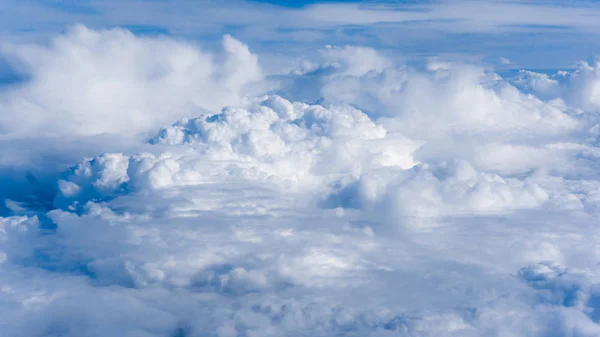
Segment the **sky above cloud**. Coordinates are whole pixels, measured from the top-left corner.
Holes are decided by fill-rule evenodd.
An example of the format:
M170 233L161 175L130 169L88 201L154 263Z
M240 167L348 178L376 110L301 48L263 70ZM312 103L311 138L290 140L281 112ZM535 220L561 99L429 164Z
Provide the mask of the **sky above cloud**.
M0 335L14 337L216 337L343 336L478 337L482 336L593 337L600 335L600 239L597 228L600 218L600 82L599 3L592 1L224 1L0 0Z
M600 4L593 1L537 1L525 2L496 0L488 1L455 0L439 1L353 1L349 2L283 1L245 1L237 0L217 1L119 1L103 0L71 1L3 0L0 6L3 19L0 25L0 31L4 39L39 40L62 31L71 23L81 23L93 28L125 27L139 34L162 34L194 40L210 47L216 47L221 35L230 34L243 40L258 52L296 57L327 44L367 44L392 53L413 57L444 55L477 56L495 63L502 57L512 60L517 66L550 68L571 66L574 62L594 55L600 52L594 42L600 29Z

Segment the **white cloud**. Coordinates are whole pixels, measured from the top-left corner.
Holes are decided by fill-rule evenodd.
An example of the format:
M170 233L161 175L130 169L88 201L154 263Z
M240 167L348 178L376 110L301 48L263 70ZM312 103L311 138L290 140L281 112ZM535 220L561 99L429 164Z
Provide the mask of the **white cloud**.
M46 46L13 44L5 49L31 78L1 93L0 134L0 183L10 188L0 222L0 331L11 336L271 336L294 335L329 336L598 336L598 217L600 213L600 195L597 106L595 96L596 67L588 64L573 72L552 76L523 72L510 81L478 65L432 61L422 68L397 64L373 48L349 46L328 48L302 70L285 76L269 96L259 92L266 87L258 59L243 43L225 36L222 54L205 54L189 43L167 38L141 38L123 30L94 31L78 25ZM35 119L18 121L27 114Z
M373 48L350 46L339 47L333 46L327 46L325 50L322 51L327 62L324 66L327 67L334 67L337 71L347 75L358 76L364 75L371 71L376 72L380 72L391 66L391 61L377 53Z
M232 33L267 56L283 59L291 59L310 53L326 44L366 44L382 46L399 53L419 59L424 55L437 55L451 53L471 57L477 54L494 58L507 57L516 64L533 67L566 66L577 59L598 51L594 43L599 27L600 7L593 1L567 1L540 0L525 2L494 0L460 0L416 2L318 3L292 8L262 1L229 0L216 2L202 1L200 5L194 2L176 0L167 2L135 0L126 2L111 0L91 0L83 2L11 1L4 0L2 6L3 19L0 23L0 36L3 40L20 41L37 41L48 38L64 30L65 26L78 23L97 28L127 27L141 34L155 35L160 34L204 40L209 44L227 33ZM280 67L270 62L263 62L268 72ZM514 40L523 40L528 48L522 49ZM555 47L551 53L545 48L550 44Z
M568 107L579 112L597 112L600 107L599 71L598 60L588 62L583 61L578 63L573 71L559 71L549 74L523 70L511 80L523 88L530 91L543 98L548 99L560 99L566 101Z
M0 129L4 133L80 134L89 135L103 133L146 132L179 118L207 109L218 110L225 104L234 104L240 100L245 85L261 79L261 72L255 56L249 52L248 47L229 36L225 36L223 43L225 53L222 60L218 60L215 56L201 51L191 44L164 37L152 38L140 38L125 30L119 29L96 31L78 25L70 28L67 33L53 39L49 46L5 44L2 48L3 55L11 60L27 79L26 84L1 93Z
M372 4L374 5L336 3L332 4L318 4L311 6L306 9L307 16L323 23L338 24L370 25L380 23L403 23L425 21L422 25L429 29L448 29L455 32L482 32L520 30L528 26L560 26L586 31L591 31L597 28L599 11L592 3L587 6L557 6L541 3L536 4L501 1L443 1L420 4Z

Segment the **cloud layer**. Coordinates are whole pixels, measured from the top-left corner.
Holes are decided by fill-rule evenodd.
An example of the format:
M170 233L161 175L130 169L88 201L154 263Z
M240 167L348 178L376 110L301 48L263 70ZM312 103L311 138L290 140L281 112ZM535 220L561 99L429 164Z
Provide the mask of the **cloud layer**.
M520 72L505 77L477 64L428 60L425 67L405 65L369 47L331 45L283 74L265 76L257 56L238 40L225 35L220 53L206 53L191 43L164 37L139 37L124 29L96 30L77 25L46 44L4 44L1 55L23 76L0 92L0 165L3 205L0 222L0 331L7 336L437 336L597 336L600 331L597 221L600 214L598 67L594 62L581 63L577 69L553 73Z

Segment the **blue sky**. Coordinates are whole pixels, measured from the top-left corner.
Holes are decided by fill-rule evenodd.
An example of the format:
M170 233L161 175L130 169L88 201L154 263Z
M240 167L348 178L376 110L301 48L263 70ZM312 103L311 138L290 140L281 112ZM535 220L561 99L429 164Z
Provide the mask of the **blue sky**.
M248 0L246 1L264 3L287 7L298 8L318 3L333 2L337 2L335 1L328 1L308 0ZM361 2L359 1L347 1L348 3L355 2Z
M515 67L538 68L555 68L571 66L574 62L600 53L600 48L596 42L600 33L600 3L593 1L505 1L501 0L481 1L456 0L440 1L375 1L327 2L286 0L280 1L243 1L239 0L219 1L138 1L97 0L75 1L3 0L0 4L0 32L3 40L43 40L75 23L82 23L92 28L125 27L140 35L164 34L194 40L209 48L215 47L223 34L230 34L242 40L259 53L290 57L298 57L329 44L336 45L362 45L371 46L406 59L433 56L455 58L476 56L494 66L501 57L511 60Z

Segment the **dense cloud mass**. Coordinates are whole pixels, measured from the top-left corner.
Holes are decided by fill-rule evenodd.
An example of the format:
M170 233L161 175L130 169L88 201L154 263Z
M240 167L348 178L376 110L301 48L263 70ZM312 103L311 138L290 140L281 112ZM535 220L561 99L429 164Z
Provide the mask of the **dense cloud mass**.
M80 25L72 27L65 34L52 39L48 46L36 45L2 45L2 55L28 80L25 84L2 93L0 100L3 107L0 122L0 130L4 133L29 132L92 135L102 133L126 133L148 131L188 114L207 109L218 109L227 104L238 104L243 86L262 78L257 59L245 45L229 36L223 38L223 55L219 56L203 52L190 43L164 38L138 38L127 30L117 29L102 31L94 31Z
M195 44L166 37L139 37L124 29L94 30L76 25L46 44L3 44L0 55L21 78L0 90L0 196L5 204L0 209L0 335L18 337L45 336L221 336L436 336L600 336L600 255L597 226L600 214L600 68L596 61L582 62L574 70L540 73L524 70L504 76L480 65L429 60L424 68L401 64L371 48L354 46L327 46L317 57L281 74L266 76L257 57L239 40L225 35L220 55L203 51Z

